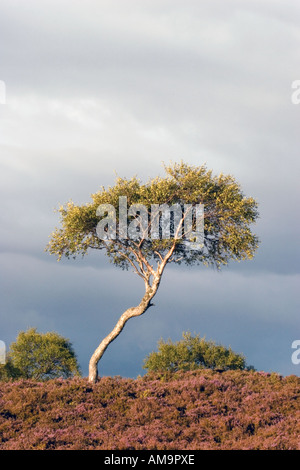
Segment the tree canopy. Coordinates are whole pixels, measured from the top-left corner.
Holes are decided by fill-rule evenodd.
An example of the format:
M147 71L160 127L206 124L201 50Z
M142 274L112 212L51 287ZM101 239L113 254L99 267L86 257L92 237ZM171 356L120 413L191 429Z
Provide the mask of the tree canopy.
M11 344L8 356L7 369L7 375L13 378L19 377L28 379L29 378L41 381L59 377L67 378L76 375L80 375L80 371L76 356L70 341L55 332L38 333L36 328L31 328L24 332L20 332L17 337L16 341Z
M250 225L258 218L258 206L253 197L245 197L239 185L231 175L222 175L215 176L205 166L195 167L182 163L166 166L166 177L157 177L144 184L136 177L129 179L117 178L115 186L103 188L91 196L92 202L82 205L76 205L72 200L60 207L61 227L55 230L46 249L60 260L62 256L75 258L78 254L85 255L89 249L105 249L108 256L113 263L122 268L134 267L135 271L143 275L143 266L152 261L160 262L175 241L175 247L168 261L183 262L187 264L202 263L219 267L231 260L241 260L252 258L258 246L258 238L251 231ZM136 240L121 238L118 228L120 219L119 197L126 197L128 206L141 204L148 208L148 215L151 215L151 205L202 204L204 208L204 248L189 250L189 240L177 239L147 239L142 232ZM97 234L98 217L97 208L106 203L116 208L117 235L115 240L100 240ZM128 225L136 217L128 215Z
M192 336L190 332L184 332L182 339L176 342L160 340L158 343L158 350L149 354L144 361L144 368L150 371L169 371L173 372L179 370L193 370L203 368L227 370L232 369L247 369L245 357L241 354L236 353L229 347L217 344L213 341L202 338L198 335Z

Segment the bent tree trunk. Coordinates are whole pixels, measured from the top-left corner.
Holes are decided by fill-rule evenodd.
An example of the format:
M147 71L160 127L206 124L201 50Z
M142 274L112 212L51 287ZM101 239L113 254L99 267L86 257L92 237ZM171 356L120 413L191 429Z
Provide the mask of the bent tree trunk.
M126 323L130 318L142 315L152 305L151 301L157 291L160 280L160 276L154 279L152 286L147 285L145 294L143 298L138 306L129 308L122 314L117 323L113 329L102 341L93 354L90 360L89 365L89 383L96 383L98 379L98 363L107 348L112 341L120 334L124 327Z

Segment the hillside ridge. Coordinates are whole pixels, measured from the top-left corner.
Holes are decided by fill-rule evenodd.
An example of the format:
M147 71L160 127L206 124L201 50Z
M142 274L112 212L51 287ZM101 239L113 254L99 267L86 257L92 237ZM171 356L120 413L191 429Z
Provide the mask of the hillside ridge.
M181 450L215 449L300 450L300 378L294 375L283 377L277 374L253 371L215 371L206 369L195 371L159 374L150 373L136 379L117 377L103 377L98 383L91 385L86 378L55 379L44 382L36 382L32 380L20 380L13 382L0 382L0 450L86 450L90 449L121 450Z

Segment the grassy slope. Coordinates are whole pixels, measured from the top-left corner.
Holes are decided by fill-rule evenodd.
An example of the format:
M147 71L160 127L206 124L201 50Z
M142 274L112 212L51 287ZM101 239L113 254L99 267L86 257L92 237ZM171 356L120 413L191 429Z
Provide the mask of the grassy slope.
M95 385L91 386L86 379L54 380L42 383L27 381L0 383L0 449L110 449L174 449L178 450L215 449L300 449L300 378L293 376L283 378L275 374L241 371L214 372L210 370L182 372L165 377L156 375L135 379L105 377Z

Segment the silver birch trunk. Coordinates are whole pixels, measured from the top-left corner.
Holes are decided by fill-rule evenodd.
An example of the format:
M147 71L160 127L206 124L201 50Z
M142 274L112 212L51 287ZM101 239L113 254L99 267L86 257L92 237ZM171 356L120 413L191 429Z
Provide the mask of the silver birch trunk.
M98 363L107 348L112 341L120 334L124 327L126 323L130 318L142 315L151 305L151 301L156 293L159 285L162 273L160 273L155 276L151 287L149 283L146 283L146 291L139 305L128 309L122 314L117 323L111 332L104 338L91 357L89 364L89 383L96 383L98 379Z

